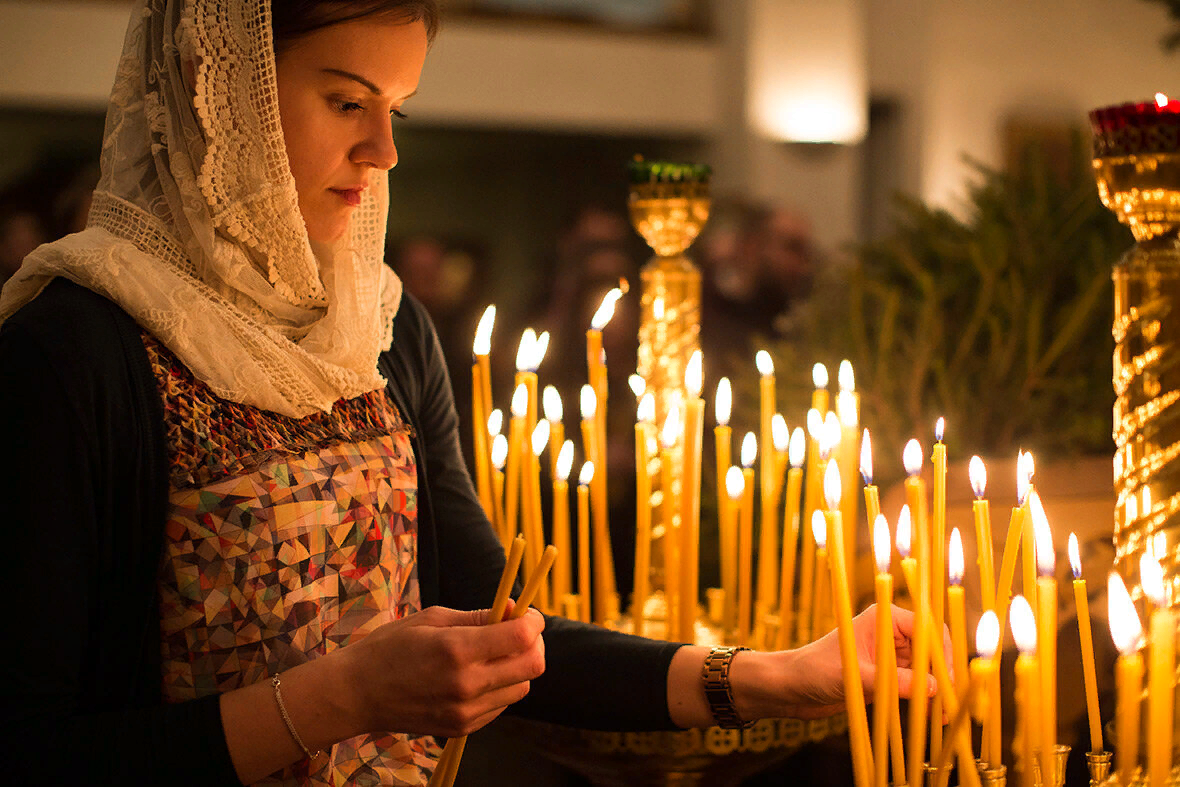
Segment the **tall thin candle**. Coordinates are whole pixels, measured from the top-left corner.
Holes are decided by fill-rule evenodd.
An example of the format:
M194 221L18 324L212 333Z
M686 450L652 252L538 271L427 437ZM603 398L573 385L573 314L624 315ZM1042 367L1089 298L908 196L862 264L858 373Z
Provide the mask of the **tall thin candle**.
M1149 787L1163 787L1167 783L1172 763L1172 753L1175 683L1175 654L1176 622L1175 615L1167 605L1163 570L1153 554L1149 552L1142 555L1140 561L1140 581L1144 594L1151 600L1153 607L1150 618L1148 706L1148 736L1147 767Z
M585 462L580 470L577 493L578 527L578 574L579 600L579 619L583 622L589 623L591 619L590 605L591 599L591 573L589 489L595 470L593 462Z
M1116 762L1119 785L1131 785L1139 754L1140 704L1144 666L1140 650L1143 644L1143 632L1140 620L1121 577L1112 571L1108 578L1108 615L1112 637L1120 654L1116 662L1116 727L1117 741Z
M969 462L968 473L970 482L975 498L972 505L976 536L978 566L979 570L982 605L984 610L996 610L995 589L995 574L989 502L985 497L987 479L986 468L982 460L977 456L973 456Z
M650 572L652 528L651 506L652 488L649 466L651 458L648 453L648 447L654 440L654 420L655 414L654 397L646 392L640 401L635 429L636 499L636 518L637 526L632 608L633 628L635 634L643 637L645 628L645 606L650 593Z
M732 388L728 377L722 377L717 386L714 401L716 425L714 429L715 463L715 485L719 524L719 545L722 587L724 591L724 609L723 618L726 626L732 626L736 620L736 528L731 525L736 523L729 499L725 492L725 475L732 462L732 430L729 424L732 408Z
M561 602L572 590L571 542L568 480L572 469L574 446L572 441L565 439L559 451L554 452L557 457L554 471L552 508L553 543L558 552L553 574L554 595L553 606L558 609Z
M774 514L776 486L775 474L776 452L770 449L773 444L772 421L776 406L776 379L773 361L769 353L764 350L756 352L755 361L760 377L759 443L762 449L759 459L760 534L759 538L755 619L761 622L776 603L778 568L778 533L772 525L776 518Z
M528 389L522 382L516 386L512 399L509 435L509 450L506 469L505 512L506 523L505 534L508 539L514 538L517 533L523 458L525 454L524 443L526 436L526 422Z
M1040 699L1040 670L1036 654L1037 642L1036 624L1031 607L1023 596L1019 595L1013 598L1010 609L1012 633L1020 652L1015 665L1016 700L1018 711L1015 733L1017 754L1016 769L1020 774L1020 784L1024 787L1034 787L1033 761L1039 727L1038 710Z
M486 515L489 519L493 519L493 504L491 471L489 466L490 452L486 421L488 414L488 404L484 397L485 382L490 374L489 354L490 350L490 337L495 317L495 306L490 304L485 311L478 324L473 345L472 384L472 409L473 449L475 460L477 493Z
M545 418L549 422L550 434L550 445L557 446L558 450L550 452L551 465L550 472L555 477L557 473L557 464L560 448L566 442L563 419L564 411L561 395L553 385L546 385L542 392L542 405ZM560 555L561 548L557 547Z
M1057 671L1056 646L1057 624L1057 584L1055 576L1055 550L1048 521L1038 494L1034 490L1030 493L1028 504L1034 531L1036 559L1039 574L1036 583L1038 650L1041 672L1041 751L1042 773L1053 774L1057 731L1056 727Z
M813 408L807 412L806 429L808 437L802 513L800 518L801 526L809 525L812 514L818 506L822 489L822 465L819 452L819 444L823 430L823 417L818 409ZM811 640L811 611L815 554L814 539L803 538L800 574L799 602L797 606L797 641L803 643ZM812 400L817 400L821 391L817 389ZM822 399L826 406L827 392L823 391ZM826 386L826 369L823 379ZM822 369L822 364L816 367Z
M1072 531L1069 536L1068 545L1069 558L1074 579L1073 585L1079 632L1091 749L1094 754L1104 751L1103 736L1097 688L1092 629L1090 620L1088 596L1086 582L1082 575L1082 570L1077 538Z
M679 628L679 575L680 546L677 503L680 491L675 489L674 450L680 432L679 407L674 404L670 409L660 433L661 494L662 498L661 508L664 594L666 607L666 638L671 641L678 641L680 637Z
M699 578L700 490L702 463L701 449L703 436L704 404L700 396L703 382L702 359L701 353L698 349L691 356L685 372L685 409L681 511L681 549L680 582L681 586L680 629L682 639L690 643L695 642L695 623L697 615Z
M965 596L962 583L965 569L962 540L958 528L952 528L947 556L947 571L949 582L947 593L947 615L951 635L954 673L957 680L961 680L968 674L968 655L966 631ZM960 692L959 699L960 704L967 702L969 698Z
M913 632L911 642L912 697L920 698L928 696L927 675L931 642L930 622L918 588L910 587L910 592L913 602ZM908 779L910 787L921 787L926 746L926 702L912 700L909 704L908 732L906 737L908 768ZM916 559L911 554L912 530L912 516L907 503L901 509L896 528L896 544L905 575L914 577L913 584L919 584L919 567Z
M1000 702L999 661L996 657L1000 639L1000 633L998 617L993 610L985 610L977 627L976 644L979 656L971 664L971 673L979 675L981 690L978 716L983 732L982 758L991 770L1002 765L1002 740L1000 732L1002 709Z
M493 523L502 543L510 543L511 539L507 537L504 509L504 470L509 451L507 438L501 434L495 434L492 441L491 459L493 468L492 475L493 509Z
M830 607L830 587L829 564L827 546L827 533L828 525L824 511L815 510L810 524L812 535L816 545L816 565L813 615L814 621L813 635L818 638L827 633Z
M548 443L549 435L549 425L547 421L540 421L534 429L531 440L533 458L532 471L527 479L530 484L529 498L531 507L529 541L536 539L537 543L544 545L543 515L540 488L540 457ZM557 608L550 606L550 582L545 582L540 585L537 603L539 609L544 612L555 613Z
M738 644L744 643L749 640L751 607L750 586L752 567L752 554L746 546L752 538L752 528L749 521L752 516L752 505L747 513L745 502L746 498L746 488L745 471L736 467L732 467L727 471L726 482L727 493L732 503L738 522L738 535L737 542L739 558L738 566L737 601L737 620L736 627Z
M890 561L892 546L888 525L883 515L878 515L874 521L873 536L874 554L877 571L875 579L875 599L877 612L876 631L876 661L878 668L874 689L872 743L874 758L874 781L877 787L887 787L889 783L888 754L890 750L889 733L891 718L897 712L896 695L897 674L892 665L895 654L891 608L893 592L892 576L890 572ZM894 768L894 779L904 778L904 769Z
M800 497L803 478L802 467L805 455L805 437L802 429L798 427L793 432L789 441L788 454L791 467L787 476L785 512L783 522L783 541L779 615L780 621L776 647L781 650L790 648L792 644L791 638L795 631L794 585L800 521L799 517Z
M1023 562L1023 592L1026 597L1035 599L1035 588L1037 569L1036 560L1034 522L1029 515L1030 497L1032 492L1033 462L1032 454L1028 452L1022 452L1018 457L1018 490L1020 490L1021 478L1023 477L1023 494L1018 491L1018 495L1023 502L1024 509L1022 542Z

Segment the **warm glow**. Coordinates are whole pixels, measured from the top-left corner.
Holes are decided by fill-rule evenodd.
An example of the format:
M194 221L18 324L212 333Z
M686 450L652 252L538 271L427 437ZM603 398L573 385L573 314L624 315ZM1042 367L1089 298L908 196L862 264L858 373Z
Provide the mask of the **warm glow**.
M508 452L508 445L507 438L502 434L496 434L493 438L491 456L493 466L498 470L503 470L506 460Z
M675 402L671 407L666 418L660 434L660 438L661 446L666 450L670 450L674 447L681 432L679 405Z
M530 369L534 351L534 346L537 340L535 331L531 328L526 328L522 333L516 357L516 368L519 373Z
M555 386L551 385L547 385L543 390L542 397L543 411L547 420L557 422L563 421L563 404L559 393Z
M503 426L503 411L498 408L492 411L487 420L487 428L490 436L495 436L501 434Z
M936 421L935 428L935 442L942 443L945 431L945 420L943 417L939 417Z
M796 427L792 433L788 449L788 457L791 467L797 469L802 467L805 459L806 437L801 427Z
M947 557L947 564L948 578L951 585L956 586L961 586L964 574L964 560L962 540L959 529L956 527L952 529Z
M872 485L873 477L872 450L870 434L868 428L864 428L862 435L862 441L860 453L860 471L863 480L866 486Z
M1146 552L1141 555L1139 563L1140 583L1143 592L1156 607L1161 607L1165 605L1165 586L1163 570L1157 559L1152 555Z
M559 452L556 464L556 472L558 480L567 483L571 472L574 453L574 446L573 441L566 439Z
M1030 453L1022 451L1018 453L1017 468L1017 492L1018 504L1023 505L1028 496L1035 469L1033 457Z
M653 318L657 321L662 321L665 316L665 303L662 296L658 296L653 299L652 308Z
M716 423L720 426L727 426L731 417L732 407L732 389L730 381L728 377L722 377L719 382L716 390L715 403L715 413Z
M1082 570L1080 558L1080 553L1076 533L1070 532L1068 540L1068 552L1070 565L1074 579L1082 579Z
M976 650L981 658L989 659L994 658L997 651L1001 633L997 614L992 610L987 610L981 615L976 634Z
M814 441L818 442L823 432L823 418L817 409L812 408L808 410L806 421L806 427L808 436Z
M485 310L478 323L473 344L473 354L479 356L487 356L490 352L490 341L496 314L496 307L490 304Z
M815 388L819 389L823 389L827 387L829 381L829 377L827 369L825 365L821 363L815 363L812 372L812 377Z
M775 450L781 454L788 449L790 438L790 431L784 417L779 413L775 413L772 417L771 425L772 429L772 439Z
M923 450L919 442L915 439L910 439L906 444L903 450L903 465L907 474L912 477L920 473L924 459Z
M741 444L740 454L740 458L743 468L751 468L756 460L758 447L756 438L753 432L747 432Z
M911 552L912 530L911 512L908 504L904 504L901 509L898 518L896 529L895 539L898 552L903 559L909 557Z
M637 400L644 395L646 389L646 382L644 378L637 374L631 374L628 378L628 384Z
M826 520L823 512L817 509L813 512L810 525L814 540L819 549L826 549Z
M546 354L550 339L550 335L548 331L544 331L539 336L534 344L530 369L534 372L537 370L543 361Z
M756 353L755 360L756 367L760 375L764 377L772 375L775 373L774 363L769 353L765 350L761 350Z
M852 392L842 390L837 394L836 401L836 413L840 423L847 428L854 428L858 423L858 415L855 396Z
M986 491L987 477L986 467L982 459L978 456L972 456L969 462L968 472L971 487L976 498L981 499L984 497Z
M594 464L595 463L587 461L582 466L579 476L579 485L584 486L589 485L593 479L595 471Z
M828 460L839 444L841 439L841 429L839 420L833 412L829 412L824 421L819 442L819 453L822 460Z
M1035 654L1037 645L1037 637L1035 617L1028 601L1023 595L1016 595L1012 600L1009 612L1011 629L1017 646L1021 653L1028 656Z
M742 497L745 487L745 482L743 473L741 469L735 466L730 466L727 471L725 479L726 490L729 498L733 501L737 501Z
M623 296L623 291L619 288L612 288L604 297L598 309L593 316L591 322L591 329L601 331L613 316L617 301Z
M1039 576L1044 577L1054 577L1056 556L1050 527L1038 494L1034 489L1029 496L1029 509L1033 525L1036 559Z
M847 392L851 393L855 391L855 378L853 368L851 362L845 358L839 365L837 377L839 390L842 392Z
M654 395L650 393L645 393L640 400L637 409L637 418L640 422L649 423L653 423L655 419L655 404Z
M588 384L584 384L580 390L580 411L582 420L590 420L595 417L597 406L597 397L592 386Z
M687 392L690 397L699 397L701 393L703 383L702 354L700 350L696 350L691 355L686 367L685 374L685 387Z
M824 479L824 489L825 501L829 510L833 511L839 508L842 494L841 480L837 461L833 459L828 462Z
M524 383L517 386L512 397L510 407L511 413L514 418L523 418L527 415L528 409L528 389Z
M883 574L889 573L890 567L892 545L887 521L883 514L878 514L874 523L873 536L873 552L878 573Z
M546 420L539 421L534 429L531 439L531 444L534 455L539 457L544 450L548 442L550 435L550 423Z
M1169 99L1167 95L1161 92L1157 92L1154 97L1158 109L1163 109L1167 107L1169 102Z
M1121 576L1115 572L1111 572L1108 578L1108 617L1112 638L1121 655L1128 656L1139 650L1143 643L1143 632L1141 622Z

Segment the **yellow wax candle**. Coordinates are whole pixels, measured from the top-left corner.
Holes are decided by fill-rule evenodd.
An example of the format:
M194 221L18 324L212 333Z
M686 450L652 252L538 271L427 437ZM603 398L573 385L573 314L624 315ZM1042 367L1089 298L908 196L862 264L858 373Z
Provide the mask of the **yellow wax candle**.
M891 718L896 712L896 702L891 693L896 682L896 670L891 668L895 654L891 608L893 592L892 576L890 572L890 561L892 546L887 521L879 514L874 520L873 535L874 554L877 571L875 579L875 600L877 612L876 631L876 651L877 677L874 687L872 746L874 757L874 782L877 787L885 787L889 785L888 753L890 749L889 732ZM903 771L895 769L894 779L904 778Z
M975 696L979 699L977 717L981 725L983 736L981 757L992 770L1002 765L1002 739L1000 733L1002 710L1000 702L999 661L996 657L1000 640L999 619L993 610L986 610L981 617L976 635L976 645L979 656L969 665L972 675L977 677L979 688Z
M736 530L729 530L726 523L732 521L729 498L725 493L725 476L731 464L732 432L729 422L732 411L732 387L728 377L722 377L717 386L714 402L714 409L716 424L714 428L715 468L715 485L719 525L719 551L722 586L725 592L723 619L725 627L733 626L736 620ZM733 571L730 575L730 565Z
M1144 666L1140 651L1143 639L1142 627L1133 603L1120 576L1112 571L1108 579L1108 615L1112 636L1120 655L1116 662L1116 724L1117 742L1116 761L1118 780L1121 785L1130 785L1135 772L1139 749L1140 703Z
M1154 607L1150 615L1148 709L1148 735L1147 770L1149 787L1163 787L1167 784L1172 762L1172 748L1175 686L1175 653L1176 621L1174 613L1166 606L1164 575L1159 563L1151 553L1144 553L1140 561L1140 582L1144 593L1151 601Z
M661 511L662 527L663 579L666 608L666 626L665 637L670 641L679 641L679 611L680 573L679 568L678 491L674 487L675 468L673 451L681 431L678 406L674 404L670 409L660 433L661 492L662 496Z
M482 373L480 364L477 362L472 364L472 422L473 450L475 462L475 475L477 494L485 513L489 520L493 519L492 508L491 474L489 464L490 456L489 441L486 422L487 414L483 409L482 390Z
M828 553L826 548L828 524L825 518L826 512L818 510L813 513L811 525L812 534L816 544L816 562L813 621L813 636L818 639L829 631L829 613L830 605L828 597L830 585Z
M958 707L952 719L948 733L950 741L959 741L965 734L969 735L970 704L965 702ZM948 743L939 750L935 764L936 771L942 774L939 783L939 787L946 787L949 779L949 767L952 755L955 747ZM964 684L963 692L968 698L977 692L980 684L978 676L973 670ZM966 783L968 779L960 763L961 783ZM967 770L975 771L975 763L973 762L967 766Z
M871 522L875 522L877 517L881 513L878 487L873 484L873 471L871 439L869 430L865 427L862 437L860 453L860 471L864 485L864 493L867 519Z
M870 787L873 780L873 756L870 743L863 683L860 675L858 653L852 622L851 598L849 592L846 557L843 538L843 526L839 506L842 493L838 463L830 462L826 471L824 483L827 507L826 520L829 541L832 546L831 581L836 617L847 712L855 778L857 787Z
M646 393L640 403L638 418L635 429L636 501L636 542L632 608L633 630L636 635L643 636L646 622L644 612L647 600L650 594L650 574L652 527L651 506L652 489L649 467L648 445L654 440L654 426L651 422L654 417L654 397Z
M554 594L553 603L555 607L572 591L571 541L569 507L568 481L572 468L574 442L566 440L558 452L553 483L553 545L559 550L553 574Z
M739 633L738 644L746 645L750 640L753 606L753 532L754 476L753 466L757 452L757 443L754 434L748 432L743 439L741 450L743 489L740 505L739 530Z
M563 420L564 412L563 402L559 393L553 385L546 385L542 393L542 403L545 419L549 422L550 434L550 445L558 448L550 453L550 471L554 478L557 474L557 462L559 452L565 441L565 436Z
M590 527L589 485L596 470L592 462L585 462L582 466L579 477L577 492L578 530L578 581L580 601L579 605L580 621L589 623L591 619L590 608L591 590Z
M947 611L952 644L954 675L956 681L963 681L968 671L968 653L966 631L965 596L962 582L965 568L962 543L958 528L952 528L947 560L949 584L947 591ZM963 704L969 700L960 690L958 703Z
M507 460L508 450L508 440L503 434L496 434L493 439L491 452L492 472L493 522L495 530L506 550L511 541L507 534L504 511L504 468Z
M755 613L756 620L760 621L776 605L777 582L778 542L776 528L771 525L775 520L774 507L776 452L770 449L773 444L772 420L776 407L776 380L773 360L768 352L761 350L755 356L756 365L760 375L759 443L762 449L759 459L759 480L760 526Z
M977 557L980 576L981 597L984 610L996 610L995 584L996 580L993 551L989 501L984 498L987 480L986 468L982 460L977 456L973 456L969 462L968 474L970 483L976 499L973 502L973 514L977 543Z
M1091 749L1094 754L1104 751L1103 736L1097 690L1092 631L1090 619L1087 586L1082 574L1080 555L1076 535L1071 532L1069 536L1068 547L1069 558L1074 579L1073 585L1079 632Z
M841 508L845 531L845 547L846 559L851 561L847 567L850 585L850 596L854 601L858 598L857 585L857 573L854 569L858 548L858 495L854 493L858 469L859 447L858 442L860 402L855 389L855 378L851 362L844 360L839 365L837 378L839 387L835 410L841 429L838 458L838 462L842 475L842 484L847 493L842 498ZM875 518L867 520L870 524Z
M1031 453L1021 452L1018 457L1017 465L1018 483L1018 498L1024 511L1023 520L1022 546L1023 558L1023 592L1026 598L1035 599L1036 564L1035 543L1035 535L1032 521L1029 515L1029 500L1032 490L1033 459Z
M802 513L800 518L801 526L808 526L814 511L818 508L822 491L822 475L824 467L819 454L819 442L823 429L823 419L818 410L813 408L808 412L806 428L808 437ZM800 574L799 602L797 606L797 631L796 638L799 643L805 643L811 640L811 619L815 552L814 539L803 538ZM826 391L823 391L823 400L826 404ZM822 392L817 390L813 400Z
M943 631L945 623L946 577L945 568L946 560L946 448L942 441L945 425L944 419L939 417L935 426L935 444L932 450L933 480L933 514L930 535L930 573L932 610L935 631ZM932 752L941 749L943 707L944 698L940 694L934 698L931 714L931 742Z
M1040 669L1036 653L1036 625L1031 608L1023 596L1016 596L1012 602L1010 611L1013 635L1020 652L1015 664L1015 698L1017 706L1017 721L1015 733L1016 756L1016 771L1020 774L1021 787L1033 787L1035 783L1033 763L1039 726L1038 709L1040 698Z
M800 497L803 479L802 465L805 453L805 438L802 429L797 427L792 434L789 444L788 453L791 468L787 477L785 510L783 522L783 542L779 613L780 623L776 646L780 651L792 647L792 636L795 632L794 588L796 564L796 551L798 546Z
M613 581L607 572L613 573L613 559L610 554L610 542L605 509L606 503L605 496L600 495L600 479L606 472L602 447L599 443L595 419L599 404L597 397L590 385L583 385L580 394L581 416L581 428L584 450L588 461L594 465L596 470L590 483L591 505L591 526L593 530L593 544L592 548L594 580L593 591L593 621L601 625L605 623L609 613L608 598L613 591Z
M532 451L532 463L528 480L531 488L529 493L531 509L529 539L536 539L538 544L544 545L543 515L540 488L540 457L548 442L549 434L549 425L547 421L540 421L533 431L531 443ZM550 590L549 582L540 584L537 603L539 610L550 614L556 611L550 604Z
M748 595L741 592L744 587L739 564L739 548L742 538L739 534L740 526L740 504L745 492L745 479L741 469L731 466L726 473L724 488L728 504L724 510L723 531L729 533L728 539L732 545L731 560L727 571L732 581L732 587L726 590L726 604L731 613L731 617L726 617L725 630L727 634L737 632L739 641L743 641L740 621L749 617ZM734 597L731 603L730 594ZM748 621L746 633L748 637Z
M1003 640L1016 562L1020 551L1023 532L1024 510L1019 504L1012 509L1009 526L1002 557L995 599L995 610L998 616L1001 628L1001 639Z
M1055 551L1050 528L1038 495L1034 489L1029 496L1029 519L1033 522L1036 558L1039 576L1036 581L1037 623L1038 640L1037 647L1041 671L1041 751L1042 773L1053 774L1056 739L1056 683L1057 587L1055 576Z
M909 504L901 508L896 529L896 545L913 602L913 630L911 642L912 698L926 697L928 693L927 673L931 646L931 623L926 606L922 604L918 576L920 572L916 558L911 557L912 519ZM909 782L910 787L920 787L923 783L923 765L925 761L926 739L926 715L927 703L914 698L909 704L909 718L906 738Z
M505 509L506 534L510 540L517 534L521 487L522 464L525 453L524 443L525 437L528 388L522 384L516 386L512 399L507 464L506 470Z
M680 568L681 600L679 629L683 640L690 643L695 642L695 626L699 596L700 490L704 412L704 403L700 396L703 382L702 357L699 350L693 352L687 365L684 382L686 392L684 429L681 510L681 557Z

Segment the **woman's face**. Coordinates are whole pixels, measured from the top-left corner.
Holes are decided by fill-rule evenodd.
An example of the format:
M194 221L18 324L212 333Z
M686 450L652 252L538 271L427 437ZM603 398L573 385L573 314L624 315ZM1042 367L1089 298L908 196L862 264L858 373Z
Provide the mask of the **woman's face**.
M277 57L277 79L281 120L289 163L295 181L300 209L311 241L332 242L343 236L373 169L390 170L398 161L392 128L401 116L402 104L416 91L428 44L424 23L391 22L378 16L326 27L297 40Z

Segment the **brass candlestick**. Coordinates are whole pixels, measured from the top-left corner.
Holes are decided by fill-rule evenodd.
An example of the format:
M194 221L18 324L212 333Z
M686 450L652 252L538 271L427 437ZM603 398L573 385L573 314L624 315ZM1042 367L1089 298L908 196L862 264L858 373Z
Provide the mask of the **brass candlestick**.
M1112 752L1103 751L1101 752L1087 752L1086 755L1087 766L1090 774L1090 787L1098 787L1106 782L1111 773L1111 768L1113 756Z

